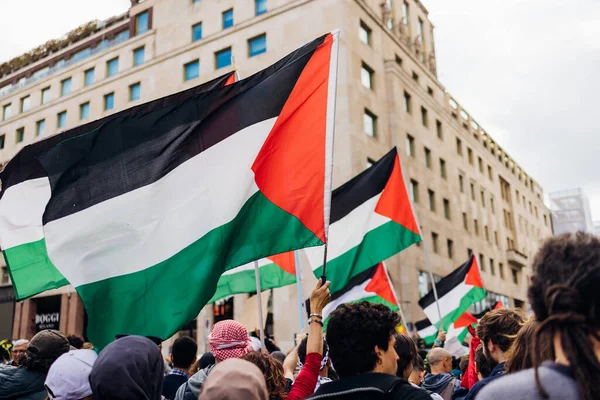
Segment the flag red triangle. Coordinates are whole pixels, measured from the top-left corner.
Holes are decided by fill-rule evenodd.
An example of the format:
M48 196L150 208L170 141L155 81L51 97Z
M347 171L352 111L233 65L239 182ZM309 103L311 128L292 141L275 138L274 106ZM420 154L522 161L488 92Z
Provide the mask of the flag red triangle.
M454 327L457 328L466 327L478 322L477 318L468 312L464 312L454 323Z
M295 275L295 264L294 251L283 253L266 257L278 266L290 274Z
M471 265L467 274L465 278L465 284L483 288L483 284L480 276L478 263L475 255L471 255Z
M391 286L391 282L389 281L383 265L382 263L379 263L370 281L366 286L365 291L370 293L374 293L386 301L397 306L398 303Z
M503 303L500 301L498 301L495 305L493 309L493 310L497 310L503 308Z

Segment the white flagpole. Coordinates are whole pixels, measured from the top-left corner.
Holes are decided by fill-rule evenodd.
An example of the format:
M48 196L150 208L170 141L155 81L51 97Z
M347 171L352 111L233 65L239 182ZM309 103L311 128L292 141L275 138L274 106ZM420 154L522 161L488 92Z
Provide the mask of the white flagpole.
M408 326L407 321L403 312L401 303L398 297L394 287L393 283L387 270L387 268L384 262L382 262L382 265L391 289L394 296L398 304L400 317L401 317L401 321L404 326L407 333L409 333L409 329Z
M255 272L256 284L258 311L260 330L260 337L262 349L264 350L266 349L265 344L264 327L264 323L262 307L262 294L260 282L260 273L259 268L258 261L254 261Z
M301 331L305 329L304 317L303 296L301 280L301 272L299 258L299 254L298 250L294 251L295 266L297 289L297 296L299 316L300 326Z

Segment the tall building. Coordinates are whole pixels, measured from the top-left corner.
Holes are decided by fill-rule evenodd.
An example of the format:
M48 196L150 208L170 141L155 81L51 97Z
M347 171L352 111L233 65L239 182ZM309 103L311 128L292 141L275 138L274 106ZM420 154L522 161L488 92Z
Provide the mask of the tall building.
M588 197L580 187L575 189L560 191L549 193L551 211L555 234L570 232L582 231L590 233L594 233L594 223L592 222L591 211Z
M232 69L234 60L242 78L266 67L299 46L333 29L341 29L337 94L334 187L344 183L395 146L399 148L405 177L423 232L424 243L407 250L388 261L391 276L408 320L414 322L424 317L416 301L432 287L426 272L423 250L428 250L436 278L449 273L474 253L479 257L484 282L491 295L478 308L500 300L510 306L524 306L529 263L541 239L552 234L549 212L543 204L543 190L447 91L437 77L433 27L426 8L419 0L235 0L208 1L192 0L134 0L126 13L106 21L89 23L57 41L51 41L30 53L0 65L0 161L6 162L24 145L131 106L197 85ZM82 333L86 322L80 299L68 286L19 303L14 308L13 336L31 336L39 328L53 324L69 333ZM267 325L284 349L291 348L298 323L295 285L275 290L269 301ZM227 317L242 318L245 294L205 308L198 319L184 329L202 343L212 322ZM14 300L0 295L0 300L11 306L0 306L0 319L4 321ZM4 266L2 282L9 285Z

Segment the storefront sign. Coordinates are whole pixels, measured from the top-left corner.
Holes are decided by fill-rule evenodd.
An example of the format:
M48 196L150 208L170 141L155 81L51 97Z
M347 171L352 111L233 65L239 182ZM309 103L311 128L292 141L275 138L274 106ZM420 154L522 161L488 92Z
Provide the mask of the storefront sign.
M52 329L59 330L60 321L61 295L55 296L41 297L36 299L37 307L37 311L35 317L35 323L36 331L39 331L47 329Z

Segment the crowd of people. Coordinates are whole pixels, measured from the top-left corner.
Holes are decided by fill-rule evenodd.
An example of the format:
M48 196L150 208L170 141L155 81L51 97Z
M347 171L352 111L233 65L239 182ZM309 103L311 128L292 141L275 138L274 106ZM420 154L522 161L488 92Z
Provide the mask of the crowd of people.
M87 343L54 330L40 331L31 340L1 341L0 346L3 362L0 366L0 400L85 399L195 400L230 399L288 400L307 399L373 399L434 400L593 399L600 397L600 307L600 243L594 235L579 233L549 238L535 257L528 296L534 316L526 316L523 311L503 308L487 312L478 323L468 354L457 360L441 343L446 336L441 331L433 349L424 349L421 341L397 332L399 316L384 305L364 302L341 304L329 316L324 336L322 310L330 300L329 283L318 283L310 298L310 317L307 335L299 335L294 349L285 354L272 342L268 347L255 340L242 324L232 319L215 323L208 338L210 351L197 358L198 346L192 338L180 337L173 343L169 360L162 358L159 338L121 335L98 353Z

